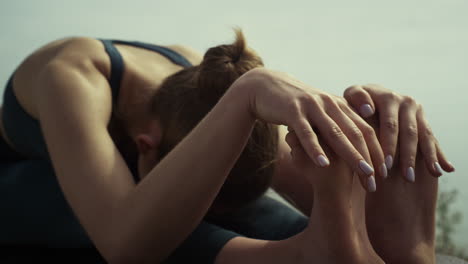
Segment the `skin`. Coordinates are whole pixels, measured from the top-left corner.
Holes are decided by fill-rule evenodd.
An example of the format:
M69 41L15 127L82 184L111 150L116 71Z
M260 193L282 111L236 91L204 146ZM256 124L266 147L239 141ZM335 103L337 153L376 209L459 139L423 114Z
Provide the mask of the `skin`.
M455 169L445 156L427 121L424 115L423 107L412 97L398 94L377 84L351 86L345 90L344 96L347 100L355 109L359 110L365 105L369 105L372 110L371 116L361 111L361 115L365 118L369 118L373 119L375 128L379 127L379 139L384 153L388 161L393 161L398 162L395 156L399 153L399 162L402 176L409 181L415 181L408 176L408 168L415 168L416 156L419 147L426 163L427 168L433 176L441 176L443 171L437 168L436 164L440 164L441 168L448 172L453 172ZM394 162L386 162L390 169ZM397 151L398 142L401 148ZM378 115L373 115L376 109Z
M308 181L313 187L314 209L311 214L311 225L320 226L324 230L336 230L327 224L339 214L350 221L343 221L336 238L349 234L342 244L333 244L339 240L310 228L299 235L283 241L265 241L242 238L234 238L221 251L216 263L229 263L227 256L234 256L240 261L279 263L317 260L321 263L332 263L337 261L323 257L332 256L349 246L349 250L335 256L357 263L364 260L374 263L381 263L371 246L363 224L364 189L357 189L357 181L369 191L369 179L376 174L372 171L363 171L359 163L384 164L384 155L375 131L346 104L344 99L332 96L318 89L306 85L284 74L265 69L252 70L237 80L214 108L186 138L160 162L158 158L158 144L162 132L156 119L145 110L150 97L164 78L181 69L159 55L131 47L117 46L127 64L117 107L126 114L127 127L140 152L139 173L146 176L138 185L134 184L127 167L112 141L113 134L119 132L107 130L112 108L112 100L108 83L110 63L101 43L95 39L75 38L54 42L39 50L25 60L17 70L14 80L15 93L20 103L29 114L40 121L58 180L66 198L101 254L111 263L157 262L165 258L194 228L204 215L243 148L256 119L288 126L307 155L310 175L315 173L310 164L320 165L316 158L320 155L328 156L321 145L326 146L339 155L315 175L331 174L343 176L324 181L318 176ZM175 46L196 64L201 58L188 48ZM330 245L325 255L310 247L311 243L318 245L325 241ZM344 205L352 205L353 210L327 210ZM323 138L322 145L312 127L317 128ZM327 204L325 197L335 197L334 204ZM204 156L203 160L194 160L193 156ZM307 178L296 173L295 179ZM276 175L285 178L288 173ZM193 176L189 179L185 176L189 173ZM35 78L29 78L33 71ZM159 216L164 212L164 219Z
M343 237L356 232L360 234L356 240L367 249L359 251L359 247L355 247L357 252L365 252L366 259L360 263L384 263L406 264L435 263L435 213L438 183L438 178L434 176L427 166L422 154L418 153L415 165L415 170L420 176L415 183L405 180L397 165L390 170L387 179L377 178L378 190L374 192L353 200L352 196L344 190L339 190L340 178L353 177L351 170L344 165L335 173L326 172L321 180L326 181L331 177L340 173L339 177L333 179L326 193L334 193L333 197L327 196L326 203L326 208L336 208L332 211L337 214L339 206L332 203L340 198L351 197L351 202L344 202L340 206L344 205L352 209L339 216L330 217L327 221L346 218L351 212L356 214L354 225L343 234L339 234L339 241L343 241ZM294 132L283 132L290 147L292 164L309 177L315 177L320 173L320 169L314 168L308 159ZM359 195L363 190L354 184L351 192ZM378 121L370 119L370 124L379 132ZM316 193L317 187L321 189L325 185L315 182L312 187ZM361 211L356 211L353 205L357 204ZM333 223L335 231L339 224ZM339 158L336 162L344 164ZM367 231L362 231L364 225ZM327 240L330 234L323 238ZM338 259L335 263L342 263ZM377 253L378 259L374 259ZM314 208L319 207L314 204Z

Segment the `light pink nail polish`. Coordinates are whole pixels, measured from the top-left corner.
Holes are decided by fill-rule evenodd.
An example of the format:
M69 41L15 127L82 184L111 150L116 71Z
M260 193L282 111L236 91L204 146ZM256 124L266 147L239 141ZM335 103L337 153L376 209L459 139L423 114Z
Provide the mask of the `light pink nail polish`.
M374 171L372 167L366 162L363 160L362 159L359 163L359 166L362 171L367 175L370 175L374 173Z
M329 165L330 163L328 159L323 155L319 155L317 158L317 160L321 167L325 167Z
M414 169L412 167L408 167L406 175L407 180L411 182L415 182L415 176Z
M385 163L388 170L390 170L392 168L393 164L393 157L391 155L387 155L385 159Z
M365 118L369 117L374 114L374 110L372 108L370 104L365 104L361 106L360 109L361 116Z
M443 171L439 163L437 162L435 162L434 165L437 172L441 175L443 174Z
M387 178L388 174L388 170L385 164L386 163L383 163L380 168L381 172L382 175L384 179Z
M374 176L370 176L369 178L368 176L368 191L371 192L375 192L376 190L376 185L375 178Z
M447 163L450 165L452 170L454 171L455 169L452 163L450 162Z

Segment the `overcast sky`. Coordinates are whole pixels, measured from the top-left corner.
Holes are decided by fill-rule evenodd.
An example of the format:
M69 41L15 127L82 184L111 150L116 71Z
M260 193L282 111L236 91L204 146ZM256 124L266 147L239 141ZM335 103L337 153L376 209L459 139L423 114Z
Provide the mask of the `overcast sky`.
M28 54L49 41L69 36L83 36L145 41L160 44L187 44L203 52L209 47L234 40L231 26L240 26L244 31L249 45L263 57L267 67L288 72L303 81L321 89L340 95L346 87L353 84L378 83L404 94L414 96L425 108L427 117L444 150L458 171L446 176L441 185L442 189L459 188L460 194L456 209L463 210L465 217L463 225L457 232L459 240L468 237L468 206L461 201L468 201L468 160L464 151L468 150L467 135L468 125L468 0L404 0L382 1L370 0L344 1L256 1L252 0L224 1L216 0L202 1L166 1L120 0L106 1L86 0L74 1L52 0L1 0L0 8L0 82L5 83L10 74ZM467 239L463 243L468 247Z

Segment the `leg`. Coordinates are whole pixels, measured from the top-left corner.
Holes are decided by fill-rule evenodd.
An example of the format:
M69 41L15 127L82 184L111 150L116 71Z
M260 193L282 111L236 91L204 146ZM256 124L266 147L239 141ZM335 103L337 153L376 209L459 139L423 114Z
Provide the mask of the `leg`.
M251 238L267 240L282 240L293 236L299 233L305 229L308 223L308 218L280 202L274 199L264 195L250 204L236 211L216 217L205 217L205 220L226 229L231 230L244 236Z
M368 195L366 202L366 217L369 236L373 246L382 259L388 263L396 264L403 263L407 264L428 263L435 263L435 215L438 184L438 179L432 176L426 168L424 161L418 152L415 171L416 177L416 183L409 183L403 180L399 166L394 166L386 180L377 179L377 192Z
M311 163L307 160L300 161L301 158L297 158L298 153L294 153L298 167L303 167L313 186L313 193L314 203L309 220L309 224L305 231L300 234L300 240L305 252L304 256L305 260L311 263L383 263L372 247L369 240L365 224L365 199L366 193L360 184L359 178L352 171L345 162L337 158L333 158L330 167L323 169L301 164L303 162Z
M24 160L11 162L1 160L0 165L0 210L2 214L0 221L0 244L11 246L59 247L92 247L92 244L68 205L60 189L51 164L44 160Z

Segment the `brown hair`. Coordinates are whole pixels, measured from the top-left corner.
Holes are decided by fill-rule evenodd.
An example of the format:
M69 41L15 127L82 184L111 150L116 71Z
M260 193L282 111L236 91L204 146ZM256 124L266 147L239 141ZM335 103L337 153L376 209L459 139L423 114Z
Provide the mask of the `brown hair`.
M158 117L163 131L163 135L160 147L161 158L171 151L204 117L214 106L235 80L248 71L254 68L263 66L262 59L252 50L246 47L246 42L241 29L235 29L236 38L233 44L216 46L210 49L205 53L202 64L184 69L168 77L163 83L155 95L152 104L152 111ZM261 121L257 121L245 148L235 164L215 200L212 207L221 208L237 209L247 204L262 195L270 185L277 151L278 138L276 126Z

